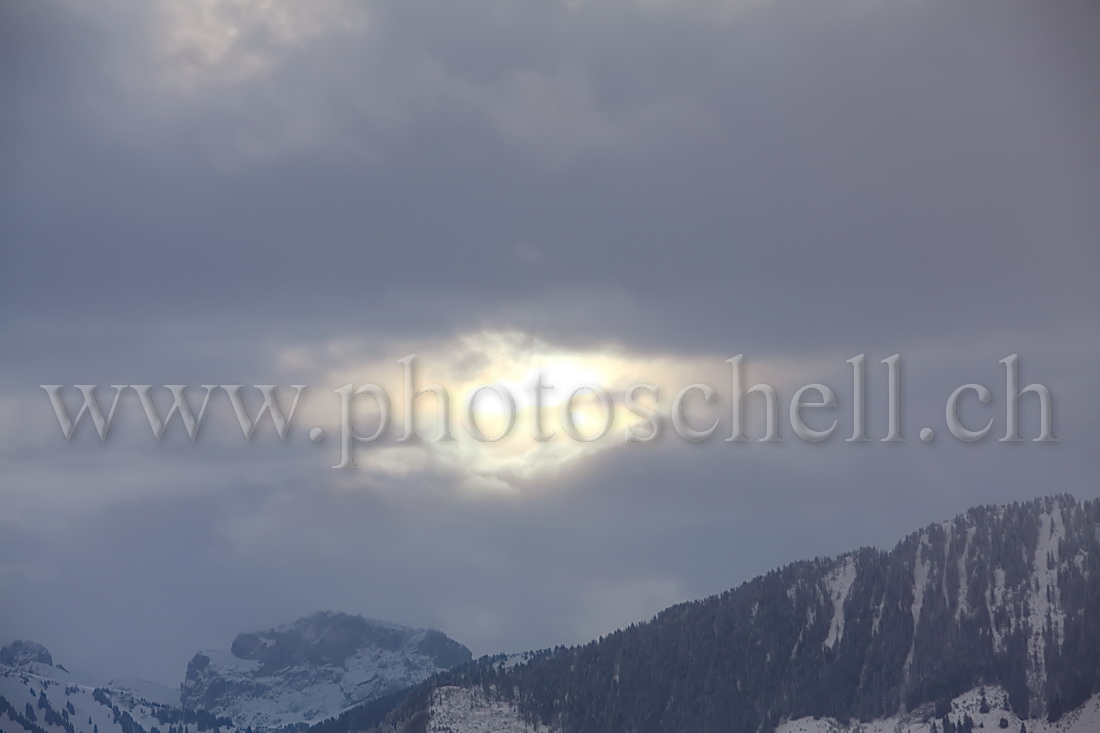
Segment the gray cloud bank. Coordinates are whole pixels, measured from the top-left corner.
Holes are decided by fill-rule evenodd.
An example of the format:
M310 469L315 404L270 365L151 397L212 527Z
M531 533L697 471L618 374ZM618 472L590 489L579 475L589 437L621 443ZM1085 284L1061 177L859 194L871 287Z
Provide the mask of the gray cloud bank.
M54 2L11 1L0 10L0 248L0 335L4 336L0 553L0 636L39 638L61 663L176 682L196 648L226 645L236 631L279 623L324 607L442 628L480 653L581 641L676 601L722 590L786 560L897 540L902 532L981 502L1007 501L1059 490L1094 497L1100 256L1100 10L1091 2L641 2L301 3L264 10L256 3ZM376 361L483 331L514 331L578 353L611 345L639 358L723 360L738 353L818 367L837 389L847 385L844 358L905 355L912 422L908 445L624 446L520 482L509 496L463 495L446 470L337 478L308 441L279 446L129 439L63 442L39 383L312 383L321 378L279 360L292 347L325 361L334 342ZM1056 395L1058 445L919 445L915 427L942 418L943 396L969 380L1001 388L1000 358L1012 353Z

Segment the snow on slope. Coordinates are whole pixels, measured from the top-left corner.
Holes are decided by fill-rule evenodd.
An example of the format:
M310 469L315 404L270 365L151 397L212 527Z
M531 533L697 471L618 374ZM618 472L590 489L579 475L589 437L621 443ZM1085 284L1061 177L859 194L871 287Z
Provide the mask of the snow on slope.
M487 698L480 688L447 686L434 689L428 711L427 732L432 733L552 733L554 729L543 726L526 724L515 706L508 702ZM974 721L974 729L989 733L1018 733L1025 722L1028 733L1097 733L1100 729L1100 695L1093 696L1084 706L1066 715L1056 723L1049 723L1044 720L1021 720L1004 708L1005 692L999 688L991 687L984 690L989 709L987 713L981 713L982 689L972 690L956 698L948 715L952 723L959 723L966 714ZM845 724L832 719L804 718L783 723L776 729L776 733L932 733L931 710L921 710L906 716ZM937 730L942 730L941 721L936 720Z
M1007 694L999 687L984 688L989 710L986 714L981 712L982 689L974 689L953 700L949 719L957 725L966 714L973 720L975 730L981 730L985 733L999 733L1002 729L1008 733L1019 733L1022 722L1029 733L1097 733L1100 729L1100 694L1093 696L1080 708L1064 716L1054 724L1042 719L1030 719L1022 721L1003 704ZM907 715L865 722L853 721L847 724L831 719L803 718L785 722L776 729L776 733L932 733L931 709L923 709ZM456 730L455 733L473 733L474 729ZM942 731L941 721L936 720L936 729Z
M1052 511L1043 513L1040 518L1040 533L1032 560L1032 575L1035 580L1027 602L1029 635L1028 644L1031 667L1028 672L1030 690L1040 690L1046 679L1046 634L1051 634L1056 648L1060 648L1064 640L1064 613L1061 607L1058 582L1059 542L1065 535L1064 522L1060 505L1056 500ZM1032 705L1042 704L1040 697L1033 694Z
M124 677L110 680L105 686L111 690L130 694L133 698L165 706L179 707L180 703L178 688L174 688L137 677Z
M210 707L216 713L230 718L242 726L257 729L271 729L299 723L311 724L337 714L359 702L410 686L442 670L424 656L411 654L405 649L392 651L370 647L357 650L345 660L342 666L330 665L315 666L302 664L267 675L261 674L259 661L237 659L227 652L203 651L201 655L211 660L209 668L216 677L214 684L225 690Z
M845 614L844 605L847 600L857 576L857 571L853 555L847 555L842 558L835 569L826 577L827 593L833 609L833 613L827 638L824 643L827 648L833 648L843 637L845 622Z
M259 730L275 729L297 724L312 724L336 715L357 704L409 687L437 673L470 660L469 650L438 631L415 629L347 614L320 612L274 629L237 635L230 650L199 652L190 662L181 691L183 705L192 709L204 709L233 720L238 727Z
M550 730L541 726L532 727L525 724L521 716L511 703L486 698L481 689L451 686L444 686L434 690L431 699L427 729L428 733L530 733Z
M12 708L0 714L0 729L8 733L28 733L33 730L26 722L49 733L73 733L123 733L124 720L116 715L112 705L147 732L155 728L168 729L156 716L169 709L165 706L145 699L135 685L129 685L130 689L99 688L74 681L69 673L54 666L32 663L14 667L0 664L0 697ZM33 711L33 721L25 714L28 703ZM43 695L52 715L40 703ZM233 733L232 729L222 727L222 733ZM189 731L198 731L197 725L190 725ZM155 684L140 681L146 685Z

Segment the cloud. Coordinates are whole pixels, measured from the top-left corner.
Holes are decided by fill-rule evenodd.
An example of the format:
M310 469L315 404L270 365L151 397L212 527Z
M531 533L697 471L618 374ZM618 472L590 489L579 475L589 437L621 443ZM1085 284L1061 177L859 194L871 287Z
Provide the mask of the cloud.
M474 2L425 6L410 2L6 2L0 11L0 81L10 99L0 114L1 330L5 345L0 393L1 636L40 638L58 659L176 682L193 651L325 607L443 628L481 653L576 642L649 615L667 603L721 590L788 560L879 543L978 503L1021 499L1057 489L1095 496L1093 444L1100 217L1096 4L834 2ZM777 387L783 419L794 389L813 380L837 391L838 438L824 445L755 443L709 443L484 445L471 442L361 445L361 471L336 471L335 388L378 381L401 393L399 358L416 353L422 382L439 381L457 394L488 381L520 386L538 365L557 369L560 382L600 380L618 401L631 381L660 383L664 406L683 385L704 381L728 396L730 356L745 353L751 379ZM132 395L107 445L88 432L65 443L39 384L311 384L285 446L267 428L246 444L221 395L208 433L193 444L178 427L156 444ZM982 382L996 394L988 415L1004 421L1003 356L1020 352L1024 380L1047 383L1055 397L1056 445L919 443L916 430L943 424L945 396L960 383ZM905 444L846 444L852 399L847 358L868 354L868 432L885 435L883 357L902 353ZM727 405L702 406L692 419L728 419Z
M267 0L202 0L191 2L174 0L156 5L149 16L150 32L142 50L160 62L153 67L157 83L178 86L177 92L193 93L208 85L238 85L252 78L272 73L276 69L289 47L325 42L333 34L361 34L368 22L369 11L366 5L342 0L321 0L317 2L284 4ZM124 6L116 6L116 12L131 12Z

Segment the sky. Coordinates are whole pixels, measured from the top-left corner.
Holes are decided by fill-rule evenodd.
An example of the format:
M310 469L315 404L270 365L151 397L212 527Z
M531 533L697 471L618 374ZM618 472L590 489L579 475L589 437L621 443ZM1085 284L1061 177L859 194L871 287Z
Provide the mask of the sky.
M8 0L0 6L0 615L0 644L21 637L43 642L66 667L100 677L139 676L176 686L195 651L228 647L236 633L279 625L324 608L444 631L480 655L583 642L680 602L722 591L787 562L869 546L889 547L910 531L976 506L1069 491L1081 499L1100 496L1096 468L1100 300L1100 5L1084 1L808 0L472 0L468 2L207 0ZM296 384L307 384L284 442L266 417L245 441L225 390L214 390L200 435L192 443L177 415L154 440L136 390L125 390L106 441L85 417L67 442L45 389L55 383L75 416L82 384L96 384L106 411L116 385L148 385L163 416L172 400L164 385L183 384L197 413L205 385L239 385L253 415L264 383L289 407ZM391 430L376 442L352 443L357 466L340 468L341 386L382 385L392 397ZM496 444L475 441L464 428L462 399L481 384L502 384L519 396L517 429ZM596 383L613 399L611 432L593 443L571 440L559 423L566 388ZM414 355L416 387L436 381L449 391L454 441L435 441L433 396L415 402L421 440L397 441L405 418L402 359ZM743 355L744 387L764 381L777 391L779 442L764 441L763 397L746 397L747 441L732 441L732 357ZM1018 353L1019 388L1037 382L1050 390L1054 442L1039 442L1039 397L1019 397L1021 442L1003 442L1008 398L1004 358ZM821 383L835 391L836 410L802 410L808 426L837 431L816 444L798 438L787 411L797 389ZM648 403L667 423L650 443L624 439L638 422L623 400L634 383L659 387ZM965 444L947 432L945 400L959 385L988 386L988 406L969 390L958 409L966 426L994 425L986 439ZM688 426L720 425L708 440L687 441L673 428L674 396L693 383L713 386L715 405L697 388L686 397ZM867 442L854 442L852 357L865 354ZM887 442L887 358L898 353L901 442ZM590 390L571 404L582 435L598 433L602 408ZM379 418L368 395L349 402L355 431L364 438ZM540 412L524 394L540 368L557 389ZM473 413L486 434L502 426L500 410L484 392ZM538 413L556 434L540 443L527 430Z

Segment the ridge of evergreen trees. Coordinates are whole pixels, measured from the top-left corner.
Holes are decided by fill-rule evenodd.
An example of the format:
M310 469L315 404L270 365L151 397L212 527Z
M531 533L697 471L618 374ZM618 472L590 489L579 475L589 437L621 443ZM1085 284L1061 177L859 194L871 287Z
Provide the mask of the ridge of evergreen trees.
M948 727L943 706L959 694L983 685L1004 687L1009 707L1021 718L1030 718L1036 693L1048 719L1055 720L1100 690L1100 533L1100 501L1082 502L1065 495L999 507L979 507L953 520L911 534L889 552L867 547L836 559L820 558L789 564L719 595L672 606L645 623L637 623L580 646L548 650L512 667L501 657L488 657L439 675L403 693L356 708L314 727L309 733L345 733L372 729L399 730L409 721L421 720L436 686L481 687L489 695L515 703L527 723L552 726L569 733L693 731L739 733L773 730L782 720L807 716L866 721L935 703L942 733L972 733L967 716ZM1065 616L1063 645L1055 644L1046 629L1045 679L1040 691L1029 689L1029 629L1018 621L1028 615L1025 591L1031 593L1032 558L1041 538L1040 515L1059 503L1066 522L1058 556L1075 560L1059 567L1057 585ZM844 601L844 634L830 635L835 611L828 584L845 563L853 563L857 579ZM1002 605L987 609L986 598L997 575L1011 593ZM914 599L914 569L921 564L931 579L921 599ZM914 600L920 600L919 622L913 623Z

